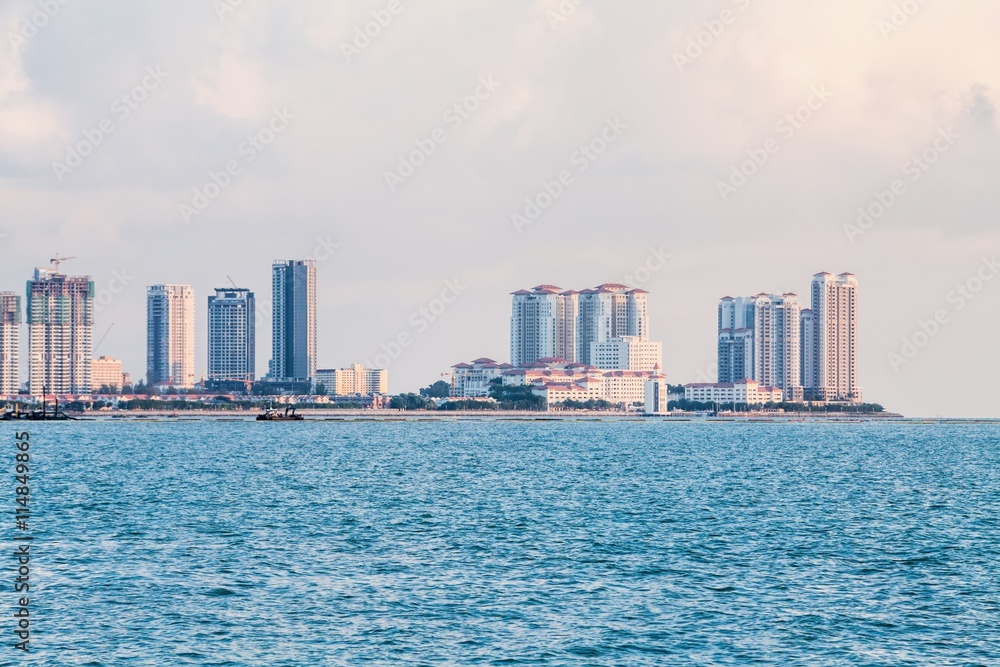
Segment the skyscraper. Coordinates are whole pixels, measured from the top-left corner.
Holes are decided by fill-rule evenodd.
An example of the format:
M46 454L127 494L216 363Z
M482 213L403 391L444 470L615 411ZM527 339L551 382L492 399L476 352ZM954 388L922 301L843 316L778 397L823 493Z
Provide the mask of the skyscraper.
M783 390L785 399L789 401L800 401L804 398L801 383L801 348L800 319L801 307L795 294L779 295L758 295L754 303L754 380L766 387L777 387Z
M769 295L763 293L752 297L723 298L719 306L719 338L718 359L720 383L735 383L749 378L764 386L782 388L786 400L797 401L802 400L801 373L801 354L800 307L796 294Z
M576 347L577 292L564 292L557 287L543 284L531 290L519 290L513 294L511 325L511 357L513 365L521 365L547 358L559 358L575 361Z
M744 379L753 379L754 369L754 298L739 297L735 298L727 296L720 301L718 312L718 382L723 383L734 383Z
M216 289L216 294L209 297L208 348L208 379L217 382L252 382L255 378L255 294L247 289Z
M19 346L21 315L21 298L13 292L1 292L0 297L0 395L16 395L19 390Z
M193 287L186 285L157 285L148 287L147 296L147 384L152 385L164 385L179 388L193 388L195 384L195 297Z
M270 362L269 379L281 381L310 381L315 378L317 365L316 285L316 264L315 260L291 261L276 260L273 265L272 285L273 291L273 327L272 358Z
M812 334L807 342L808 347L803 356L809 365L802 373L809 381L806 391L808 398L824 401L861 401L863 392L858 380L857 339L857 313L858 285L855 275L847 273L836 276L825 272L815 275L812 282L812 309L808 317Z
M606 284L579 293L578 300L577 343L577 361L590 365L596 365L597 351L595 345L626 337L635 338L637 342L649 342L649 328L647 308L647 300L648 292L617 284Z
M91 371L93 338L94 286L89 277L69 277L51 269L36 269L32 280L27 283L27 318L29 330L29 392L36 397L46 392L53 394L82 394L91 392Z
M520 366L544 359L556 358L611 369L650 371L662 361L662 345L650 342L646 291L615 284L608 284L580 292L564 291L549 284L513 293L511 324L511 364Z

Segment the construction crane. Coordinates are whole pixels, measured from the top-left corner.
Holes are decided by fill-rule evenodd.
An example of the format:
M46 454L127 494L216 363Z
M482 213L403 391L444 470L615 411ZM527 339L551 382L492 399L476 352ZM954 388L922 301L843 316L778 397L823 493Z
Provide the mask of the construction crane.
M59 272L60 265L62 262L78 258L74 256L68 257L61 257L57 252L55 258L50 259L50 263L54 266L57 273Z

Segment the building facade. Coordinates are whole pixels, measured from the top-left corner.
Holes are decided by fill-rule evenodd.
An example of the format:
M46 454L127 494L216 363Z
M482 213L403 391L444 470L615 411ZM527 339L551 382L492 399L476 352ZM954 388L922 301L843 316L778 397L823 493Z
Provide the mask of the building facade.
M484 398L490 396L490 390L494 381L503 381L503 373L514 368L512 364L502 364L487 358L481 358L469 363L461 363L453 366L453 378L452 397L461 398Z
M565 292L554 286L542 285L529 290L520 290L512 294L511 339L511 362L515 365L531 363L539 359L556 357L570 359L576 358L576 327L578 303L576 292Z
M812 307L804 326L810 329L810 335L806 342L807 348L803 354L805 364L802 378L806 381L806 395L810 400L841 402L862 402L863 392L858 379L858 283L854 275L847 273L837 276L827 273L820 273L813 277L811 293Z
M647 415L662 415L669 413L669 405L670 399L668 386L666 376L661 373L656 368L656 372L646 380L645 387L644 413Z
M61 395L90 393L92 386L92 361L94 302L94 285L89 277L70 277L49 269L36 269L33 279L27 282L27 314L29 350L29 393L36 397L45 393Z
M343 369L323 369L317 370L316 375L317 384L323 384L327 394L331 396L366 396L385 395L389 394L388 377L388 369L366 369L360 364L356 364L349 368Z
M718 362L720 383L734 383L746 379L752 379L764 386L780 387L789 400L800 401L803 397L801 382L801 309L797 296L793 294L771 295L761 293L753 297L723 298L719 305Z
M718 312L718 381L724 383L730 383L753 377L754 351L754 299L742 297L735 298L727 296L720 301Z
M13 292L1 292L0 297L0 395L9 396L18 394L20 387L19 365L20 357L19 353L21 316L21 298Z
M662 345L649 342L647 292L617 284L606 284L583 292L565 291L549 284L513 293L511 324L511 361L514 366L522 366L543 359L560 359L592 365L608 364L607 369L651 370L656 363L662 363Z
M685 385L685 399L691 402L725 404L765 405L770 403L777 404L784 401L784 393L780 388L763 386L753 380L746 379L733 383L701 383Z
M754 373L751 377L762 386L780 388L789 401L803 401L803 392L801 382L801 309L797 296L793 294L779 295L759 295L755 301L754 342Z
M268 378L278 381L311 381L316 377L317 363L317 275L315 260L291 261L279 261L274 262L272 269L273 312L272 319L273 329L272 352Z
M573 360L590 365L596 365L597 345L625 337L632 337L644 342L649 341L648 302L648 292L618 284L607 284L579 292L578 299L579 303L577 329L577 357Z
M662 343L645 341L637 337L626 336L601 343L592 343L591 362L598 368L609 370L651 371L661 366L662 360Z
M253 382L256 377L256 305L254 293L247 289L237 288L228 289L216 288L215 295L208 298L208 380L212 382Z
M98 392L103 388L107 388L113 391L121 391L126 384L122 361L106 356L102 356L92 361L92 384L94 392Z
M147 288L147 383L151 386L159 385L180 388L193 388L196 382L195 367L195 296L193 288L188 285L155 285Z

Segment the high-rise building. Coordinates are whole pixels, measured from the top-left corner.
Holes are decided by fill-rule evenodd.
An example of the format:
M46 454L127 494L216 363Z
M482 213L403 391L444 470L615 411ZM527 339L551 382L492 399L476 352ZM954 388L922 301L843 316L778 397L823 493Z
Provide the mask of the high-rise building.
M91 370L92 358L94 301L94 285L89 277L69 277L51 269L36 269L32 280L27 283L27 319L29 331L29 393L36 397L46 393L61 395L90 393L92 386Z
M256 309L254 293L246 289L238 288L227 289L216 288L216 294L208 298L208 380L215 382L251 382L255 380L255 327Z
M291 261L274 261L272 278L273 298L273 331L272 354L269 370L269 378L278 381L310 381L315 378L317 366L317 323L316 264L315 260Z
M863 393L858 380L857 337L858 321L858 285L855 275L847 273L835 276L826 272L815 275L812 282L812 311L807 317L811 325L811 335L807 342L808 347L803 356L807 361L807 366L803 371L803 378L808 380L806 388L807 398L823 401L845 401L862 402Z
M723 383L734 383L744 379L752 379L754 372L754 298L739 297L735 298L727 296L722 299L719 305L718 322L718 382Z
M802 309L800 319L801 343L801 372L802 376L801 383L806 393L810 393L810 388L815 387L816 383L815 370L816 366L814 353L815 321L813 310L808 309Z
M758 295L755 302L754 345L754 379L763 386L781 388L787 401L800 401L804 398L801 383L801 350L800 319L801 307L795 294L779 295Z
M92 383L94 392L98 391L102 388L121 391L126 384L122 361L107 356L103 356L92 361Z
M195 371L195 297L193 287L186 285L158 285L147 288L147 384L152 385L163 385L179 388L193 388L196 382Z
M513 301L511 323L511 358L514 365L528 364L541 359L556 358L575 360L576 350L577 292L563 292L559 287L543 285L530 290L523 290L513 293Z
M19 348L21 313L21 298L13 292L1 292L0 297L0 395L8 396L15 395L19 392Z
M564 291L549 284L514 293L511 323L511 359L513 365L519 366L547 359L559 359L612 369L651 371L654 365L662 362L662 345L650 342L646 291L615 284L608 284L580 292Z
M754 380L764 386L781 388L788 401L802 401L801 364L800 306L795 294L775 295L759 294L752 297L725 297L719 304L719 383L734 383L746 379Z
M577 361L589 365L596 365L596 344L603 343L625 337L633 337L643 342L649 341L649 328L647 308L647 300L648 292L617 284L607 284L580 292L578 298L577 343Z

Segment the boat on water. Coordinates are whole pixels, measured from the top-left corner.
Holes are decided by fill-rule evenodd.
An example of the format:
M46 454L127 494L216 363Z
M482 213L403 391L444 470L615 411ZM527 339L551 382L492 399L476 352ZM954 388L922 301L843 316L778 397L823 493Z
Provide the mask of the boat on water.
M42 410L21 411L20 406L16 404L12 407L6 406L3 413L0 416L0 421L16 421L20 420L31 421L75 421L76 419L59 410L58 399L55 400L51 410L49 410L47 400L47 395L43 395Z
M296 413L296 408L289 406L282 411L271 409L266 409L264 413L260 415L255 419L258 421L304 421L304 417Z

